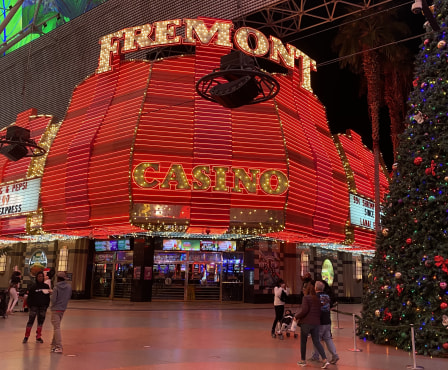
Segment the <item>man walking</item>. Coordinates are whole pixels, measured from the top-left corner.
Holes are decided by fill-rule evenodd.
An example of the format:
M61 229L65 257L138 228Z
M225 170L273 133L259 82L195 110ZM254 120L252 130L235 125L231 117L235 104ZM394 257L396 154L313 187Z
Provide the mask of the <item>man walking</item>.
M315 284L316 295L317 295L321 302L321 311L319 333L319 340L324 341L328 350L332 356L330 363L335 365L339 359L331 334L331 310L333 303L328 293L324 293L325 285L322 281L317 281ZM313 354L310 360L315 361L319 361L319 356L318 352L315 347Z
M66 282L66 276L65 272L57 272L57 282L53 290L51 298L51 322L54 329L51 352L58 353L62 353L63 351L61 334L60 327L62 318L67 307L68 302L71 298L72 290L71 286Z

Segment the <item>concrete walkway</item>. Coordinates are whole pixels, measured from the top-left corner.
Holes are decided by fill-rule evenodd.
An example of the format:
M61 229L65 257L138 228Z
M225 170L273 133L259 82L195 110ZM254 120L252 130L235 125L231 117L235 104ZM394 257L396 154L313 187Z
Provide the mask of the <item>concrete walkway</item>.
M73 370L127 369L138 370L149 369L172 370L176 369L190 370L211 369L215 370L234 369L248 370L299 369L296 363L300 357L300 339L287 338L283 341L271 338L270 331L274 314L272 305L265 305L200 302L163 302L139 303L120 301L87 300L83 301L71 301L62 323L64 351L63 355L50 353L52 330L49 311L43 330L44 344L35 343L33 335L27 344L22 344L28 313L18 312L4 320L0 318L0 370L46 370L50 369ZM360 305L340 305L339 310L348 314L333 314L333 337L341 360L335 365L330 365L329 369L350 370L399 370L413 367L413 357L408 353L391 347L378 345L353 338L353 317L349 313L359 313ZM448 359L432 358L416 356L416 365L429 370L448 370ZM320 368L320 363L308 362L308 368ZM311 339L307 347L309 357L311 353ZM353 352L355 346L363 352Z

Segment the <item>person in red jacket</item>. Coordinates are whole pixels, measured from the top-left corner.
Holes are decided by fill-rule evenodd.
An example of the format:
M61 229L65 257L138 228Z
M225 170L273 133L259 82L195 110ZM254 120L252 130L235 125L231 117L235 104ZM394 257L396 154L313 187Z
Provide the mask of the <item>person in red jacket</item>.
M319 333L321 310L321 303L319 298L317 296L313 284L309 283L304 287L304 295L300 311L296 314L295 318L301 325L301 361L296 362L300 366L306 366L306 347L308 334L311 334L312 342L322 357L323 361L322 369L326 369L330 364L328 361L323 347L319 340Z

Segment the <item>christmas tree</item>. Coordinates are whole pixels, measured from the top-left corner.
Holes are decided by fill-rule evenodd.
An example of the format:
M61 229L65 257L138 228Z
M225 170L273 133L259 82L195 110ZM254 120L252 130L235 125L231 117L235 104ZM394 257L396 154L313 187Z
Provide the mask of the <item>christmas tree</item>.
M359 322L358 334L377 343L388 344L407 350L412 350L410 324L414 325L416 351L419 355L448 356L448 144L448 49L446 43L446 26L448 18L448 0L435 1L431 10L441 30L436 33L428 23L416 61L414 87L409 99L410 107L408 125L401 138L389 191L384 203L382 221L382 231L377 238L376 252L371 264L368 279L368 286L364 296L362 316Z

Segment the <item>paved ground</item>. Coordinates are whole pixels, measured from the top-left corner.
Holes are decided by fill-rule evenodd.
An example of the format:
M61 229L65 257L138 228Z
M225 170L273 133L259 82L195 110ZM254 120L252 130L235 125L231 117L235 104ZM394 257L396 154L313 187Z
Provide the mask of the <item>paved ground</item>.
M0 318L0 370L46 370L50 369L73 370L127 369L138 370L148 369L167 370L211 369L216 370L240 369L245 370L298 369L296 363L299 358L299 340L291 337L281 341L270 337L270 328L273 317L272 305L232 304L184 302L167 303L157 302L148 303L90 300L86 301L71 301L62 323L64 350L62 355L49 353L52 329L48 314L43 333L44 344L35 343L33 336L27 344L21 344L28 314L18 312L4 320ZM399 370L413 367L414 361L409 353L389 347L353 339L353 316L333 313L333 332L335 343L341 359L339 363L328 368L338 370ZM448 370L448 359L431 358L416 356L416 365L429 370ZM339 305L340 312L359 313L360 305ZM309 363L308 368L320 368L317 363ZM363 352L351 351L355 346ZM309 341L308 352L310 356L311 345Z

